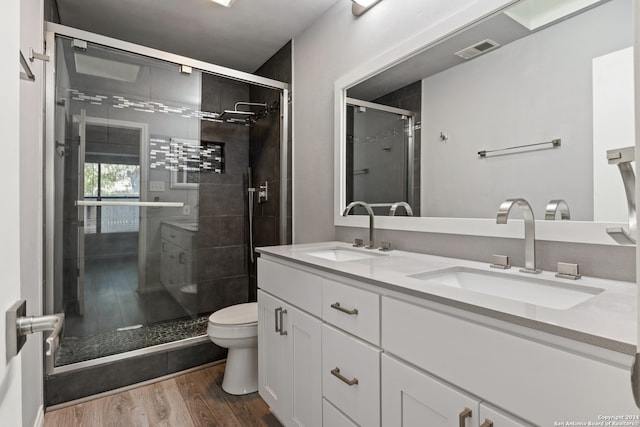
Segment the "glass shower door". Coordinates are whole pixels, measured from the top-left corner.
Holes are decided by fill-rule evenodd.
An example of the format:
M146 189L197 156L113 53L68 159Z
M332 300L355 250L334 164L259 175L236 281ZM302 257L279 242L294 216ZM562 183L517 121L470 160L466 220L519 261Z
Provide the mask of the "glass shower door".
M195 70L185 75L176 65L134 54L58 36L56 40L56 110L55 207L56 219L54 244L60 251L54 266L54 309L65 312L68 321L55 366L71 364L181 339L180 332L202 326L198 319L197 288L193 287L198 227L198 186L200 170L201 73Z

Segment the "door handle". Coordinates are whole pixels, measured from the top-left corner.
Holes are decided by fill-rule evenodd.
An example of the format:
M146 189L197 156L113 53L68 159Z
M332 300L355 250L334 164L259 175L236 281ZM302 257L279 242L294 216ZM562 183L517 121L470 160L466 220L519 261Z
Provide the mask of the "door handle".
M279 316L280 326L280 330L279 332L281 336L283 335L287 335L287 331L283 330L283 317L287 312L287 310L285 309L280 309Z
M281 332L281 328L278 327L279 319L280 319L279 312L283 311L282 310L282 307L278 307L280 308L276 308L274 312L275 318L275 332L277 333Z
M26 341L26 335L38 332L47 331L52 331L45 341L47 345L46 356L53 356L58 346L61 333L63 329L65 318L64 313L39 316L26 316L26 300L21 300L12 305L6 313L6 347L7 359L16 356Z
M343 382L350 386L356 385L360 382L357 378L349 379L340 374L340 370L339 367L337 367L330 371L332 375L333 375L339 379Z
M493 427L494 425L492 420L485 418L485 422L484 423L479 426L481 427Z
M141 202L113 201L105 201L83 200L78 200L74 202L76 206L122 206L145 207L184 207L184 202Z
M463 411L459 414L459 427L465 427L466 425L466 419L472 417L472 410L466 407L465 407Z
M335 302L337 303L331 304L331 308L332 308L347 314L350 315L358 315L358 309L354 308L350 310L346 309L341 306L339 302Z

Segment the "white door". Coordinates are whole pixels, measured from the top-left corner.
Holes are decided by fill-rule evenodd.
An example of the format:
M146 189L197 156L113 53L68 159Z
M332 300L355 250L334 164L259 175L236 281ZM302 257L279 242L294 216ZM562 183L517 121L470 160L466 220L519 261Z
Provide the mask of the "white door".
M419 426L442 427L477 426L479 402L419 371L383 354L382 359L382 425L386 427L398 426L407 427Z
M283 332L285 332L287 352L286 351L287 382L290 393L288 413L283 421L286 425L312 427L322 427L322 392L321 321L288 305L283 317Z
M4 98L0 106L0 126L3 136L0 146L0 157L3 161L3 165L0 169L0 199L4 207L0 211L0 233L2 240L0 247L0 271L2 271L2 280L0 284L0 387L0 419L3 425L18 426L22 425L22 389L21 356L6 360L5 311L20 298L20 242L19 227L20 219L19 212L20 200L19 167L20 127L19 112L19 90L20 86L18 57L20 32L20 0L5 0L0 3L0 15L4 21L0 28L0 57L4 66L0 68L0 92Z

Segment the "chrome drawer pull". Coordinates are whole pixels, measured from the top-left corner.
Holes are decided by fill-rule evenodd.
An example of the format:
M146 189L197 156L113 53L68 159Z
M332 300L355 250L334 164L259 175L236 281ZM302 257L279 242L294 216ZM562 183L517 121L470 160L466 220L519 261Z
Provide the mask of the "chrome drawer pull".
M494 425L492 420L485 418L485 422L479 427L493 427Z
M466 426L466 422L465 420L472 417L472 410L466 407L465 407L463 411L459 414L459 427L464 427Z
M337 367L332 370L331 371L332 376L333 375L345 383L350 386L356 385L359 383L358 379L354 377L354 378L350 380L340 374L340 369Z
M283 330L283 315L287 313L287 310L285 309L280 309L279 318L280 324L280 328L279 332L281 336L283 335L287 335L287 331Z
M351 310L346 309L342 307L341 307L339 302L335 302L337 303L331 304L331 308L333 308L349 315L357 315L358 313L358 309L355 308Z
M281 326L280 328L278 327L279 317L279 312L283 311L282 310L282 307L278 307L280 308L276 308L274 312L275 318L275 322L274 320L275 326L275 332L277 333L281 332Z

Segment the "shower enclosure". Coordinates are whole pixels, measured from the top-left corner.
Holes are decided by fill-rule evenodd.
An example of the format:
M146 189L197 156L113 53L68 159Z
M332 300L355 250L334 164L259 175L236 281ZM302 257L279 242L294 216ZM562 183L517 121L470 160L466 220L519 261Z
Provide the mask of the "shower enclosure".
M52 58L47 77L46 282L46 313L65 312L66 326L56 357L47 359L47 374L65 373L110 361L206 340L207 316L216 309L253 299L255 282L249 279L253 268L253 235L265 235L264 231L249 228L249 202L259 207L258 192L248 191L266 184L275 197L268 198L260 211L272 210L276 232L260 245L286 243L290 232L288 178L288 84L278 81L225 68L49 23L47 48ZM249 182L249 168L263 171L256 182ZM277 167L264 168L264 162L277 163ZM263 221L253 221L258 228Z
M414 172L414 128L415 114L411 111L347 97L346 150L346 202L364 201L371 205L376 215L389 215L391 205L396 202L406 202L416 210ZM367 214L362 207L355 207L351 212L355 214Z

